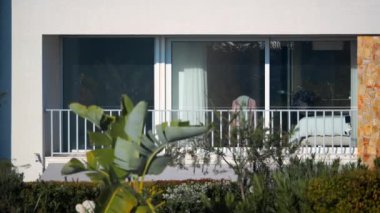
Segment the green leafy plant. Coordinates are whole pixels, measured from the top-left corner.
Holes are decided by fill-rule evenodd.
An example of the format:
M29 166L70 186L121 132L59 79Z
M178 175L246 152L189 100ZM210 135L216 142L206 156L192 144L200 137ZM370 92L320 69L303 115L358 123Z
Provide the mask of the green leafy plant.
M85 200L93 200L99 195L100 191L99 187L96 186L96 184L87 182L53 182L38 181L36 182L29 182L24 184L20 197L22 201L19 206L23 208L21 212L73 212L76 204L81 203Z
M261 175L268 176L271 170L282 167L287 159L294 154L295 154L298 148L298 144L289 142L289 134L286 132L279 133L271 129L264 126L262 122L258 122L256 126L243 118L240 118L238 125L231 128L231 132L226 134L226 138L228 138L229 144L223 147L216 147L212 148L212 152L216 153L218 157L232 169L237 176L237 181L240 191L242 200L245 200L246 195L252 181L253 175L260 173ZM231 124L236 120L240 113L238 111L229 122Z
M377 171L359 168L351 171L346 171L331 177L325 176L312 179L306 188L305 199L307 199L312 210L316 212L380 212L380 173Z
M20 205L22 204L20 194L22 190L24 185L23 180L23 174L18 173L16 169L13 165L10 160L0 159L0 192L1 190L0 197L0 209L5 212L12 212L20 209Z
M87 175L92 181L101 184L101 193L98 200L97 209L106 212L154 212L162 203L157 204L151 203L156 192L144 190L144 178L146 174L158 174L162 172L170 160L170 156L160 154L167 145L176 141L203 134L208 131L208 127L202 126L189 126L189 122L183 122L179 121L157 125L154 133L150 130L145 134L143 134L145 118L147 111L147 102L139 102L135 107L128 96L123 95L121 102L121 111L120 116L112 116L105 114L102 108L95 106L86 107L78 103L74 103L70 105L71 109L80 116L87 119L96 125L101 132L88 132L90 142L95 146L100 148L86 153L86 163L75 158L71 159L62 169L62 174L67 175L83 171L87 171Z
M205 212L205 205L203 205L201 196L207 193L209 187L212 183L205 182L203 183L191 182L189 183L183 183L179 185L173 186L168 187L162 195L166 202L165 203L164 208L159 212Z
M210 146L211 142L207 141L208 137L204 141L200 141L187 152L190 156L197 167L200 161L205 164L210 163L210 155L216 155L216 164L225 164L232 169L237 177L237 185L239 192L239 197L234 194L233 205L241 202L239 209L244 209L250 204L245 202L247 196L257 201L256 204L263 206L266 202L265 198L271 199L272 194L267 195L268 193L260 189L267 189L273 185L273 180L271 176L271 172L276 169L281 169L291 157L296 155L299 145L289 141L289 137L290 133L283 131L281 132L265 127L263 121L259 121L255 124L251 121L247 119L251 118L248 112L237 111L229 117L229 120L222 120L224 117L217 113L214 117L222 119L216 122L224 124L226 123L230 125L229 130L216 128L214 130L214 143L216 146ZM212 201L208 203L219 203L219 200L232 200L230 194L216 201ZM184 155L178 151L174 150L179 156L183 157ZM198 153L204 154L201 160ZM260 195L261 191L266 194ZM217 137L222 134L224 137Z

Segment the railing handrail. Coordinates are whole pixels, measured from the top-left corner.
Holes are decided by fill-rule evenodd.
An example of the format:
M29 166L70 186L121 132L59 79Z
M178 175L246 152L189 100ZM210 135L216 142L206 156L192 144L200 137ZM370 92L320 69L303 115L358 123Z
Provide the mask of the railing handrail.
M344 138L347 134L342 130L347 130L346 124L356 128L356 115L357 109L351 108L348 109L256 109L252 110L248 109L241 110L244 112L253 113L247 116L252 116L251 120L254 128L258 125L267 125L269 128L281 131L289 131L298 124L302 127L294 138L302 141L303 137L306 133L306 141L311 140L312 144L305 148L305 153L314 153L320 145L316 143L322 144L324 150L325 145L334 152L338 152L338 148L343 150L347 148L351 151L339 151L339 152L352 154L356 148L356 135L350 135ZM47 134L45 138L51 147L51 155L62 154L75 154L84 147L84 150L95 148L90 146L85 132L97 130L95 126L79 116L74 114L71 109L49 108L45 109ZM147 127L145 128L154 130L155 125L173 119L190 120L203 123L207 122L216 123L215 128L211 133L211 146L218 145L215 141L222 141L223 144L230 144L231 130L239 119L239 114L234 122L230 122L235 118L233 114L240 110L228 109L197 109L193 110L189 109L148 109L150 115ZM114 115L120 113L120 109L104 109L105 112ZM327 154L332 151L324 151L321 154ZM327 132L334 132L329 136ZM351 119L346 119L347 116L351 116ZM312 134L308 133L310 129ZM339 130L339 134L335 133Z
M357 108L339 108L334 109L243 109L239 110L229 109L148 109L148 112L211 112L215 111L222 112L237 112L235 111L258 112L336 112L341 111L345 112L352 111L357 111ZM46 108L45 110L46 112L55 111L64 111L62 112L72 111L71 109L63 108L62 109L58 108ZM119 109L102 109L105 111L122 111Z

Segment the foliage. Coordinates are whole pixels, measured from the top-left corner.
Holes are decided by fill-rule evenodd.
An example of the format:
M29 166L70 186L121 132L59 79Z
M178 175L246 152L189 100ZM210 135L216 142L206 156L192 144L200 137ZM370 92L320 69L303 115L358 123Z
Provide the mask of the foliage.
M16 170L16 169L9 160L0 160L0 196L0 208L2 211L9 212L14 211L18 209L18 206L14 204L19 204L21 203L21 199L19 195L20 194L22 190L24 185L23 182L23 174L19 174Z
M351 171L347 171L332 177L324 176L311 180L306 189L306 199L308 200L313 211L322 212L380 212L380 175L379 171L376 171L364 169L358 169Z
M239 193L235 190L237 185L229 181L220 181L205 179L203 180L172 181L158 182L154 182L154 185L163 189L162 198L165 200L165 204L159 210L159 212L225 212L232 208L229 207L233 205L234 199ZM232 198L232 200L226 200L225 197Z
M302 160L293 158L290 163L279 169L271 172L270 178L259 173L253 176L245 201L241 199L237 183L226 181L198 180L174 181L162 181L146 182L144 189L150 191L162 191L158 198L166 200L165 204L157 211L162 212L378 212L380 208L380 170L369 170L359 163L343 166L337 161L330 164L316 162L312 159ZM98 184L82 182L42 182L22 183L21 175L16 173L15 180L6 182L2 181L2 193L0 201L2 211L9 212L73 212L76 204L86 200L92 200L99 195L100 191ZM12 197L4 195L9 195L13 193Z
M202 196L202 200L203 202L206 207L206 212L213 212L217 213L222 212L233 212L237 204L241 199L239 191L236 182L224 181L219 182L219 183L211 185L211 186L207 194L207 195Z
M275 131L264 126L263 122L254 123L248 119L250 112L244 112L238 111L231 116L232 120L221 120L215 122L228 123L231 128L227 131L217 128L213 129L215 144L219 144L220 146L211 147L209 141L200 141L185 153L181 150L174 150L173 152L180 156L179 159L183 158L187 153L193 158L193 166L199 167L202 163L206 164L210 163L210 154L216 154L217 158L216 164L226 163L232 169L237 176L237 185L240 192L239 197L234 194L226 194L222 199L235 201L230 203L232 207L241 201L239 209L244 209L244 201L248 195L251 200L256 199L259 206L259 202L266 203L265 198L271 199L274 195L270 194L267 196L267 192L259 197L258 194L262 188L266 189L273 188L273 178L270 176L273 170L282 168L287 160L295 154L298 148L298 144L289 142L289 133ZM248 189L255 190L255 194L253 198L252 193L248 192ZM214 118L224 118L217 114ZM220 138L221 134L225 135Z
M316 178L324 178L328 179L339 175L343 173L358 170L364 170L367 168L362 165L360 161L356 164L341 165L339 160L336 160L331 163L327 163L320 161L315 161L314 157L302 160L296 157L290 159L288 163L282 167L271 171L269 176L266 176L262 173L260 173L253 175L249 192L247 196L247 199L242 201L237 205L236 212L248 212L253 210L256 212L308 212L312 211L310 200L307 197L307 188L310 182Z
M205 207L203 204L201 199L202 195L206 194L211 183L207 182L203 183L190 182L192 183L183 183L179 185L173 186L167 188L165 193L162 194L163 199L166 201L162 212L205 212Z
M209 128L202 126L189 126L188 122L175 121L169 124L165 123L156 126L155 134L150 129L145 136L143 133L145 117L147 110L147 106L146 102L140 102L134 107L132 102L127 95L123 95L121 102L121 112L120 116L111 116L104 113L102 108L95 106L91 106L87 107L77 103L70 104L70 107L74 112L92 122L102 131L100 132L89 132L90 143L100 148L86 153L87 161L84 163L75 158L71 159L62 169L62 174L71 174L83 171L88 171L87 174L92 181L101 184L101 193L98 200L97 209L106 212L119 211L132 212L154 212L157 207L161 205L152 203L153 199L157 192L144 190L143 183L146 174L158 174L162 172L170 160L170 156L166 155L159 155L164 148L169 144L173 142L202 134L206 132ZM125 179L131 180L125 183Z
M259 173L263 175L264 180L269 175L271 170L282 167L287 159L297 151L298 147L297 143L290 143L289 138L289 134L285 132L280 133L272 130L264 126L262 121L256 125L239 115L242 113L236 112L229 123L233 125L230 133L224 133L226 134L225 138L228 138L229 144L224 147L211 147L210 152L216 153L218 157L232 169L237 176L237 181L240 191L242 200L245 200L252 176Z
M30 212L75 212L75 206L77 203L81 203L85 200L93 200L100 194L100 189L96 185L92 183L82 182L46 182L41 181L35 182L25 183L22 192L20 196L22 200L21 206L25 211Z

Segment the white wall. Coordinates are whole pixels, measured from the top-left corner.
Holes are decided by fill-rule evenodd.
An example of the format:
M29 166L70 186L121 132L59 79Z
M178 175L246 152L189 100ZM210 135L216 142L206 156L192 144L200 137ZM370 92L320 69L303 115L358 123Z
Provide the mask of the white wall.
M23 26L24 32L50 34L265 34L380 34L380 29L377 23L379 19L380 1L376 0L359 1L355 0L234 0L129 0L15 0L13 4L14 25Z
M26 180L34 180L41 171L41 165L35 161L34 152L42 155L43 139L43 66L42 41L43 35L183 35L279 35L310 34L314 35L327 34L333 35L380 34L380 28L377 20L380 20L380 0L268 0L162 0L12 0L12 7L12 144L12 158L16 158L18 164L32 164L31 168L25 170Z

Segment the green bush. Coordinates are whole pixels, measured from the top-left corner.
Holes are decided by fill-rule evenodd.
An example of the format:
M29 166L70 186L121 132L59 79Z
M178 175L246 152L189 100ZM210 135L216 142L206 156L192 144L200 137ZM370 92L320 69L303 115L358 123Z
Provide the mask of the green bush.
M9 161L0 160L0 212L75 212L75 205L81 203L85 200L93 200L99 195L99 190L95 184L82 182L35 182L23 183L23 174L18 173L17 171Z
M289 164L285 165L280 169L271 171L270 174L264 173L256 173L249 182L246 199L242 200L239 187L237 182L209 180L211 179L175 181L154 181L145 183L146 189L158 192L158 200L164 200L165 204L158 208L158 212L380 212L380 169L370 170L360 164L341 166L337 160L331 164L316 162L312 159L302 160L292 159ZM14 167L8 162L0 162L1 175L0 180L0 206L1 212L74 212L76 204L81 203L85 200L95 200L101 191L95 184L86 182L36 182L26 183L22 182L23 175L17 173Z
M236 184L234 184L229 181L220 181L208 179L202 179L200 180L169 181L162 181L152 182L149 184L149 188L155 187L156 189L161 190L161 197L165 202L162 207L158 209L158 212L222 212L219 210L224 210L228 209L228 204L229 202L224 199L226 194L228 193L232 194L233 188L237 189ZM238 191L234 191L235 194L238 194Z
M86 200L94 200L99 194L100 190L95 184L86 182L31 182L25 184L21 194L22 202L23 200L22 206L27 212L31 211L32 212L74 212L76 204L81 203Z
M311 180L306 189L306 198L308 201L312 210L319 212L380 212L380 175L379 171L375 171L363 169L358 169L351 171L347 171L332 177L321 177Z
M0 160L0 210L6 212L12 212L17 210L19 205L20 205L22 200L20 196L22 190L24 185L23 182L23 174L19 174L9 160Z
M335 160L330 164L324 162L316 161L312 158L303 160L296 158L291 158L289 163L278 169L272 170L269 174L265 173L257 173L251 178L249 190L246 200L239 201L234 212L308 212L312 211L311 205L306 195L307 191L306 190L311 180L318 178L322 178L329 179L337 176L343 173L359 170L365 170L366 168L359 163L355 164L341 165L339 160Z

